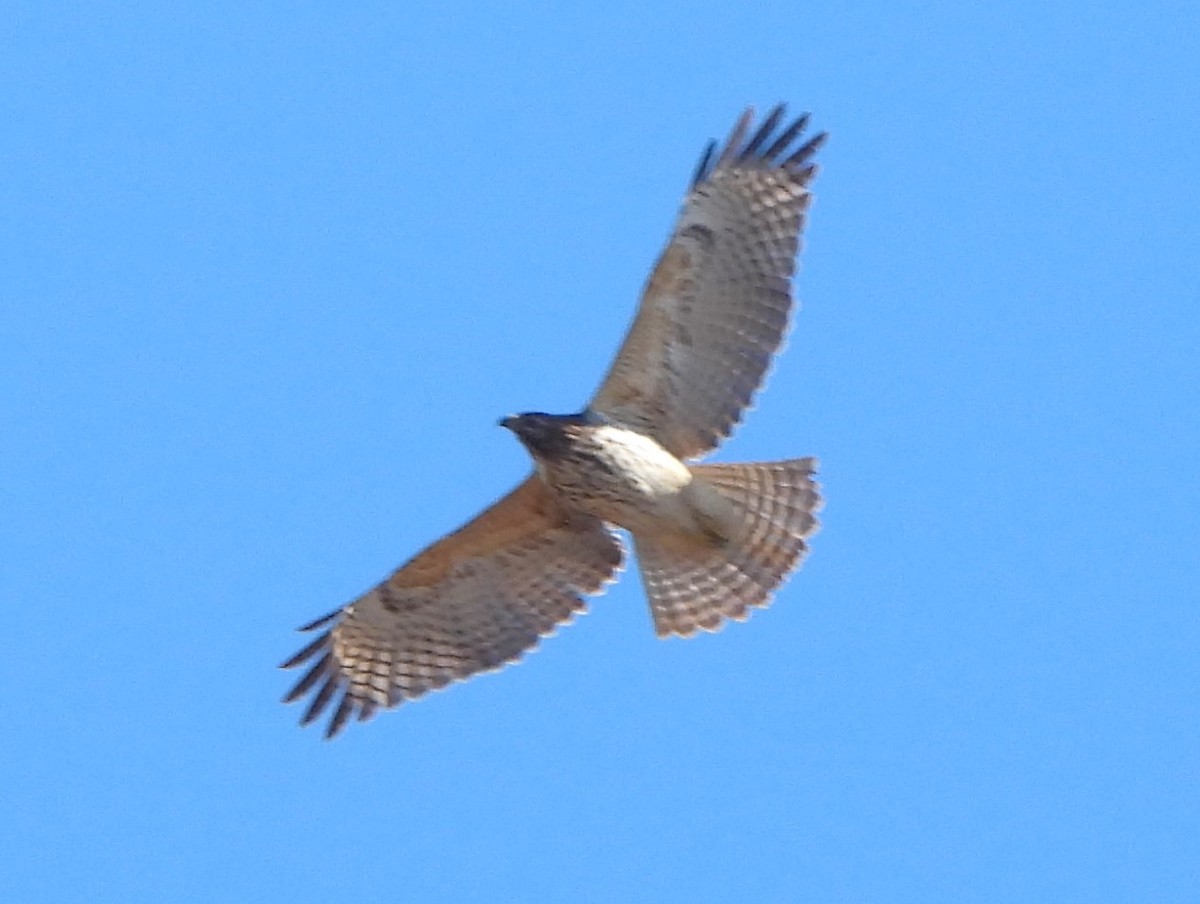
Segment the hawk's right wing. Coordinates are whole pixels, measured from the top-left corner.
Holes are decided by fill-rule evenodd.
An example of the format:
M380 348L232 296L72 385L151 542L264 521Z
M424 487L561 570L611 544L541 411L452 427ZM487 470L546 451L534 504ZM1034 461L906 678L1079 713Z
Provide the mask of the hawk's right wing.
M792 305L791 283L800 236L811 197L809 187L817 169L811 160L825 138L823 132L796 147L808 119L804 115L777 132L785 111L779 105L751 135L752 110L743 113L719 154L711 144L699 165L673 233L645 287L638 313L610 370L589 407L612 420L648 434L679 458L694 458L714 448L732 430L759 387L786 330Z
M586 606L580 595L598 593L622 565L623 549L617 537L594 516L563 509L535 474L459 530L439 540L399 569L387 580L347 606L300 629L306 631L326 628L320 636L281 666L287 669L316 660L284 699L290 703L316 688L316 693L301 721L305 725L321 715L338 691L342 694L325 733L328 738L338 733L352 714L365 721L380 707L392 707L449 683L511 663Z

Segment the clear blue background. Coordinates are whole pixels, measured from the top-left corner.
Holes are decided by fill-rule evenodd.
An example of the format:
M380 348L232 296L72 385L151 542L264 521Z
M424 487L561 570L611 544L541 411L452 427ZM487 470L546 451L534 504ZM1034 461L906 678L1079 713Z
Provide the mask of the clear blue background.
M1200 62L1200 16L1194 3L613 3L582 10L531 4L8 4L0 28L0 582L4 609L0 899L7 901L1195 901L1200 881L1200 492ZM293 677L274 668L302 642L292 628L351 598L433 538L462 522L526 473L524 452L494 421L514 409L575 410L592 391L622 334L705 139L724 134L742 106L785 100L830 131L798 287L805 306L758 408L719 460L819 455L828 503L810 561L769 610L712 638L658 642L632 574L523 664L357 726L329 745L277 702Z

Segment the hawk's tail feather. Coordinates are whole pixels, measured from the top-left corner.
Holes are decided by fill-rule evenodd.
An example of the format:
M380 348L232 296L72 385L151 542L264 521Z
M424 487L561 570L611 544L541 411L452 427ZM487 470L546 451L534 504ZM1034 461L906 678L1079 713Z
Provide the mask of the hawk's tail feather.
M776 587L799 565L808 549L806 539L816 531L821 498L814 476L818 462L813 457L768 463L701 465L692 466L694 477L710 485L734 505L733 529L728 538L717 543L708 538L682 542L676 537L668 539L635 535L638 557L658 636L694 634L698 630L717 631L727 619L746 620L752 608L767 606Z

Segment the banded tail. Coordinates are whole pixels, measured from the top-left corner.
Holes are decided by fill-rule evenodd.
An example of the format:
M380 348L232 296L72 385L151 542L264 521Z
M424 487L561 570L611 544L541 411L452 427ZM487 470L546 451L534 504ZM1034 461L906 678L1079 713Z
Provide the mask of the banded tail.
M745 620L753 608L768 606L773 592L800 563L808 550L807 539L818 527L816 515L822 501L814 478L818 460L809 457L769 463L693 465L694 479L716 490L729 504L724 529L712 537L664 538L634 535L640 567L657 634L689 636L698 630L717 631L726 619Z

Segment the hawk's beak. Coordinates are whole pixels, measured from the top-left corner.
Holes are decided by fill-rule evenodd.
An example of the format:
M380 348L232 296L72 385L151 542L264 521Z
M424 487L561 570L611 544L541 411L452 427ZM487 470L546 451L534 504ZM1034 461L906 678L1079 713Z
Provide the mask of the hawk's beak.
M503 417L498 420L497 425L512 430L516 417L511 415Z

